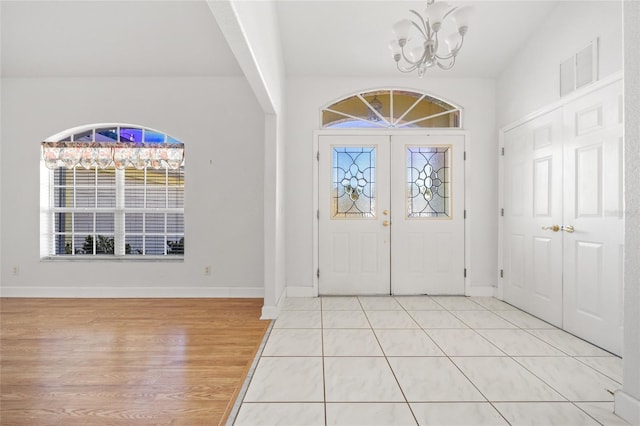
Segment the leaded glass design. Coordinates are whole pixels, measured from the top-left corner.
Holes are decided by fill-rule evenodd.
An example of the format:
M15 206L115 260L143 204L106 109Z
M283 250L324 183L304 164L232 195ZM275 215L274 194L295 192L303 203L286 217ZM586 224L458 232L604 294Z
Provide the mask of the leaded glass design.
M380 89L371 91L358 93L339 100L326 107L322 110L322 128L410 128L461 128L461 110L456 106L424 93L393 89Z
M451 146L432 146L430 147L407 147L407 176L408 180L407 203L407 218L451 218L451 196L450 192L451 178Z
M331 217L348 219L355 218L376 218L376 190L375 186L376 168L376 147L333 147L332 162L333 166L332 183Z

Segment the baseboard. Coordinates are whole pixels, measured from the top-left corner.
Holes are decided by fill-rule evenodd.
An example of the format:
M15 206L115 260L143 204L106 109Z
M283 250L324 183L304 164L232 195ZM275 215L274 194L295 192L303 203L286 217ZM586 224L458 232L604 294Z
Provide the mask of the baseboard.
M279 296L277 301L275 305L264 305L262 308L262 312L261 319L266 320L271 320L277 318L282 306L284 303L286 296L286 288L284 288Z
M495 296L496 287L490 286L470 286L466 291L466 296L481 297L491 297Z
M632 425L640 425L640 400L635 398L622 390L615 391L614 411L616 415L622 418Z
M301 298L314 297L314 291L313 287L305 286L287 286L287 297L292 298Z
M263 287L1 287L0 292L1 297L48 298L264 298L264 291Z

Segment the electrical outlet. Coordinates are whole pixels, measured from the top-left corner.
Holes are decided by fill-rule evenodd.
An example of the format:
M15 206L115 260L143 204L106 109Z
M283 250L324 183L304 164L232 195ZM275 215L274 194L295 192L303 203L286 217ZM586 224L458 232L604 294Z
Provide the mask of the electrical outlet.
M211 275L211 267L209 266L205 266L204 270L204 274L207 275Z

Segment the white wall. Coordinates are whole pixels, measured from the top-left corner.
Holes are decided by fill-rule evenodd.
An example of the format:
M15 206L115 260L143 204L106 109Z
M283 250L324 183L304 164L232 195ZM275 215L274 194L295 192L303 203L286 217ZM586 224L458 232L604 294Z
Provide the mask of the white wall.
M622 69L622 7L620 1L561 1L532 37L519 51L502 73L498 79L497 112L498 127L504 126L559 99L559 65L598 36L600 43L599 77L605 77Z
M640 29L638 25L640 21L640 0L625 1L624 11L625 73L625 211L625 291L623 365L623 389L615 394L615 412L633 425L640 424L640 261L640 189L640 129Z
M263 296L263 197L264 115L244 77L208 78L191 78L2 78L2 153L2 242L2 294L36 296L251 296ZM39 177L40 141L57 132L79 125L100 122L124 122L159 129L185 142L185 232L186 250L184 263L138 262L91 262L39 261ZM209 265L213 269L210 276L204 275L204 268ZM18 276L10 273L15 265L19 268Z
M313 286L313 224L315 218L312 195L313 183L312 169L315 156L313 152L313 131L320 129L320 111L323 106L346 95L374 88L395 87L427 92L464 107L463 124L465 129L471 132L468 156L470 163L470 173L466 176L467 188L470 204L466 206L468 211L471 237L471 258L467 260L471 287L495 286L497 274L497 234L498 222L497 207L498 147L495 124L495 85L493 80L475 79L419 79L413 76L409 78L343 78L289 77L287 88L287 102L288 112L286 132L286 203L287 225L286 229L287 249L286 276L288 289L295 288L296 295L311 294L309 289Z
M285 169L284 158L284 125L285 115L284 92L285 82L284 67L276 9L273 1L260 1L208 0L208 4L227 41L265 114L264 141L264 261L264 303L262 311L262 318L276 318L278 311L278 306L282 302L285 288L285 199L283 178Z

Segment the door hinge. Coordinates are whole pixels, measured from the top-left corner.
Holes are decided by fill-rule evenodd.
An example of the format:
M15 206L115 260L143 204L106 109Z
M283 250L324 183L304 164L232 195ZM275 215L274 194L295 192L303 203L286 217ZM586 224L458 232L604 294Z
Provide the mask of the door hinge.
M317 272L317 274L316 275L318 279L320 276L320 271L318 267Z
M466 162L467 157L467 153L468 152L464 151L463 156L463 160L465 160Z
M504 208L501 208L501 216L504 217Z
M464 276L466 279L467 275L467 270L468 269L464 268Z
M466 219L467 217L467 212L465 209L463 212L463 218Z
M316 158L319 163L319 152L318 150L316 157Z
M504 276L504 272L502 268L500 271L500 277L503 278Z
M319 209L317 211L317 219L319 219L320 218Z
M503 146L501 149L501 155L504 156L505 154L505 149Z

